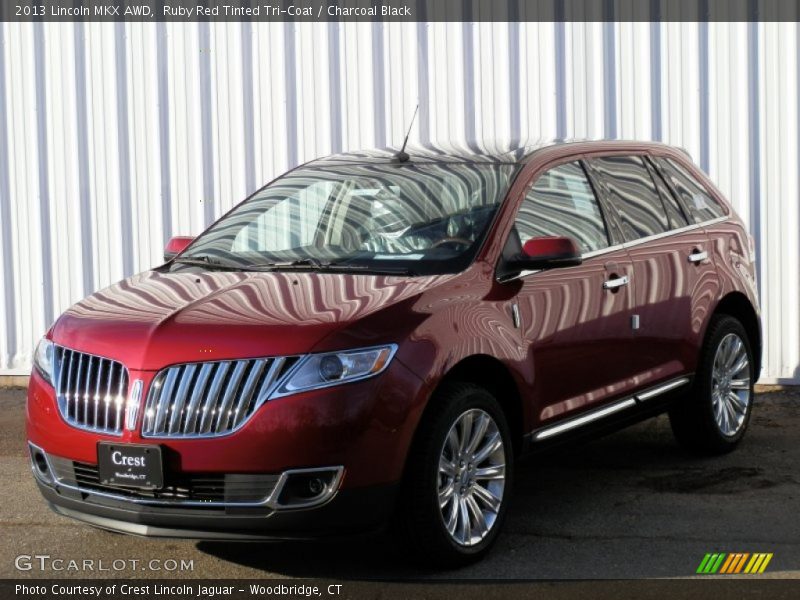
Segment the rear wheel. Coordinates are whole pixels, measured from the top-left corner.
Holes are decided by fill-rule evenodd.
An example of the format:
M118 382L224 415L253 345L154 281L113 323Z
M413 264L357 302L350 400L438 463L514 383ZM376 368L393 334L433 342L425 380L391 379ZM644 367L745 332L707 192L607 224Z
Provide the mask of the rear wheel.
M743 437L748 425L751 413L754 393L754 360L747 333L739 320L727 315L715 315L710 324L692 394L670 411L670 420L675 437L682 445L695 452L707 454L718 454L732 451Z
M471 384L449 384L431 401L435 403L422 422L410 455L401 505L401 532L405 538L412 556L428 564L434 563L440 566L458 566L478 559L488 552L496 539L504 518L512 481L513 455L510 435L505 416L497 400L487 390Z

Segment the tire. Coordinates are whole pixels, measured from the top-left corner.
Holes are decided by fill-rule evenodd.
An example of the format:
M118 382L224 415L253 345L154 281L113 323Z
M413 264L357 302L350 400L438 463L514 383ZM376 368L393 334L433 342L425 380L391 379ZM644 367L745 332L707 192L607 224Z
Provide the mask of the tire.
M693 453L704 455L717 455L732 451L741 441L747 429L752 411L754 395L754 359L748 335L742 324L732 316L721 314L713 316L707 332L692 391L670 411L669 416L674 436L681 445Z
M514 460L511 436L505 415L497 400L485 389L469 383L450 383L443 386L436 394L419 427L409 455L400 498L398 530L407 547L407 556L424 565L449 568L461 566L478 560L487 554L496 540L503 524L512 487ZM461 438L473 441L476 449L470 453L470 442L462 455L463 465L455 448L461 448ZM470 529L466 528L462 505L470 519ZM468 435L463 435L465 426L471 418L472 426ZM480 456L499 444L499 448L492 451L484 459ZM447 504L440 508L440 491ZM478 459L474 464L466 460L471 456ZM453 506L455 506L455 528L453 528ZM493 475L493 479L484 478L480 475ZM440 468L440 457L446 466ZM477 517L476 506L482 517ZM450 530L446 521L450 519Z

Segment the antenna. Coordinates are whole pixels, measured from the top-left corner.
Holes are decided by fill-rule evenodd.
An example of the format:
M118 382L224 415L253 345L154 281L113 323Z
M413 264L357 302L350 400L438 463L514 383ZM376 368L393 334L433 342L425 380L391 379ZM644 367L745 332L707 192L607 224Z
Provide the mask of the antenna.
M418 112L419 104L417 104L409 126L408 131L401 148L394 157L398 162L406 162L411 158L405 151L405 150L415 118Z

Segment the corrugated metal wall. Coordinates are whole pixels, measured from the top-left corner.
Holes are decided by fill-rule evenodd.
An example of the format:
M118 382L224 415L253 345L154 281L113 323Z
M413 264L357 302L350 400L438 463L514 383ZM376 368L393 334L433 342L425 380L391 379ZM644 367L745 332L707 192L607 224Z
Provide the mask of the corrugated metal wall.
M172 234L195 234L257 186L299 162L335 151L400 142L418 100L421 109L411 138L456 140L567 136L657 139L686 147L729 197L756 235L766 335L765 381L800 381L800 217L798 213L798 69L798 25L794 23L508 23L97 24L0 24L0 245L3 288L0 294L0 375L27 372L34 344L61 310L97 288L159 263L164 243Z

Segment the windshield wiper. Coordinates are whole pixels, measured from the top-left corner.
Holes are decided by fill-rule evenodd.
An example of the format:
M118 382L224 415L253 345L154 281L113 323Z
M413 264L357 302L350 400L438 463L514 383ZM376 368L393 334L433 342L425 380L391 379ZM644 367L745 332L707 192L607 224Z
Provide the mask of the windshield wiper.
M332 263L322 261L315 258L308 257L291 261L266 263L260 263L248 266L248 269L260 270L261 268L268 269L281 269L301 267L316 268L325 268Z
M173 260L173 264L183 264L197 266L201 266L206 268L222 270L242 270L242 267L237 265L223 263L218 260L206 255L202 255L203 256L177 258Z
M405 267L393 266L346 264L334 262L325 262L315 258L304 258L293 261L257 264L244 267L244 269L254 271L303 270L312 270L342 272L358 272L380 274L405 275L415 275L413 271Z
M324 267L334 271L350 271L371 274L404 275L413 276L417 273L407 267L395 266L364 265L352 264L345 264L331 263Z

